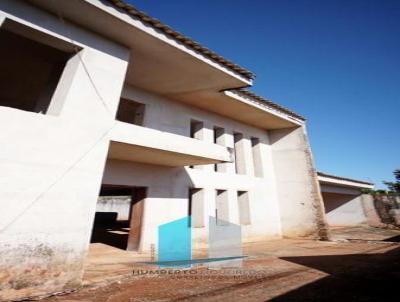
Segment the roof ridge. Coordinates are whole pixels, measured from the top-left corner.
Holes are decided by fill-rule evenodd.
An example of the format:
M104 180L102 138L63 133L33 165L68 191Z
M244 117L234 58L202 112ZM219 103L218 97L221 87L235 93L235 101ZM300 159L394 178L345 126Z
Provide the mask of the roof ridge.
M232 70L249 79L254 79L256 74L244 68L233 62L226 59L209 49L203 46L199 43L188 37L176 31L167 25L143 12L139 10L132 5L125 2L121 0L107 0L117 7L123 10L130 15L139 19L143 22L149 24L158 30L191 48L193 50L202 54L206 56L210 59Z

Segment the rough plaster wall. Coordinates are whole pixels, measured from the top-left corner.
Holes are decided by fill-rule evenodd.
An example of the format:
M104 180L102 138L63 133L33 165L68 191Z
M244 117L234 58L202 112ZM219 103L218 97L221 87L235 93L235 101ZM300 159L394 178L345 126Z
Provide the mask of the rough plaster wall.
M272 146L273 160L276 178L281 217L282 231L283 236L290 237L299 237L310 236L315 238L328 239L328 231L325 219L324 209L318 181L306 132L304 127L297 128L274 130L269 131Z
M36 296L73 289L80 285L83 272L83 261L87 251L103 169L108 147L107 131L113 124L113 115L118 102L127 65L128 53L125 49L74 27L69 30L55 18L32 7L21 1L0 1L0 15L38 27L51 35L50 29L61 37L67 33L84 48L81 52L81 58L92 75L92 81L97 84L109 110L106 110L79 60L75 57L69 63L71 68L66 68L53 99L54 103L62 104L58 116L43 115L0 106L0 126L3 130L0 134L0 205L2 210L0 214L0 300L18 299L23 297Z
M384 226L379 216L374 204L374 199L372 195L370 194L362 194L361 197L364 212L367 218L368 224L369 225L375 227L380 227Z
M364 212L361 195L352 195L329 193L322 193L323 198L325 206L326 214L327 221L329 225L336 226L350 226L354 225L363 224L367 222L367 218Z
M394 225L397 226L399 225L400 217L400 212L399 208L400 200L400 196L390 195L392 196L378 195L374 196L370 194L364 194L361 196L363 208L367 218L368 224L375 227L389 227Z

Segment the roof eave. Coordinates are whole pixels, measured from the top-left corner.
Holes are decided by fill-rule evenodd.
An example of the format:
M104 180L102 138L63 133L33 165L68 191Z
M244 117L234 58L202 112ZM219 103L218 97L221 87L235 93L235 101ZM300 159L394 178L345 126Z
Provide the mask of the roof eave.
M362 180L357 180L349 178L332 175L321 172L317 172L318 178L320 182L339 185L356 187L366 189L373 189L374 187L374 183L369 182Z
M132 5L120 0L105 0L111 3L120 11L150 26L159 32L167 36L184 45L193 51L218 64L230 70L241 77L245 78L247 82L250 86L255 78L254 73L244 68L221 56L197 42L181 33L176 31L167 25L156 19L137 9Z

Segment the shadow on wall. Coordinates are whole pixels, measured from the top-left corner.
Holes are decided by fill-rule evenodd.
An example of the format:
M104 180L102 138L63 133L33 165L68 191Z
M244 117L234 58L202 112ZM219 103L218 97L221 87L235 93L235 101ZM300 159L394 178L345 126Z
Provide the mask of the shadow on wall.
M294 257L285 257L281 259L325 272L329 274L328 276L279 296L268 301L345 301L391 301L397 289L393 287L395 280L399 281L400 262L398 260L400 256L400 249L398 247L382 254L364 254L342 255L316 256ZM292 276L297 280L296 276Z
M334 210L351 201L357 197L357 195L353 195L341 194L324 192L322 194L324 202L325 209L325 213L328 213Z
M187 188L196 188L190 176L183 167L173 167L126 161L109 158L106 163L102 183L103 185L137 187L145 187L149 189L147 193L147 198L156 198L175 199L188 198L188 192Z

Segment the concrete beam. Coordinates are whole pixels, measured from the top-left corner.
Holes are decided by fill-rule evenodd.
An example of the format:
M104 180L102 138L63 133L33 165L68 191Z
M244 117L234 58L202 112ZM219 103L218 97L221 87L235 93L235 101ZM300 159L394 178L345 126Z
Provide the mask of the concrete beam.
M111 134L111 144L109 152L109 158L146 163L168 166L179 166L200 165L225 162L230 162L232 157L228 149L222 146L182 136L121 122L116 122Z

